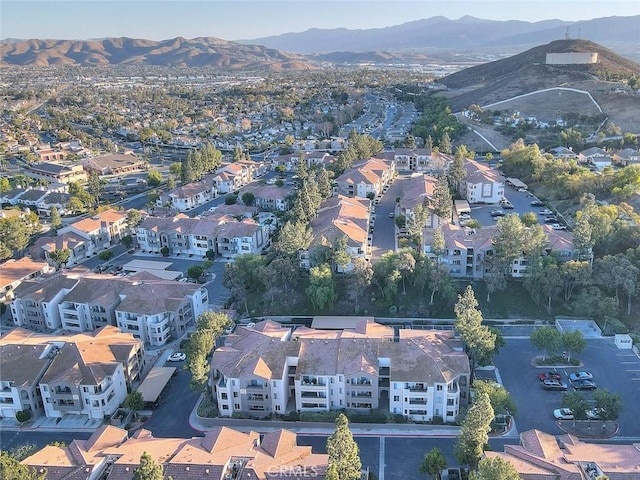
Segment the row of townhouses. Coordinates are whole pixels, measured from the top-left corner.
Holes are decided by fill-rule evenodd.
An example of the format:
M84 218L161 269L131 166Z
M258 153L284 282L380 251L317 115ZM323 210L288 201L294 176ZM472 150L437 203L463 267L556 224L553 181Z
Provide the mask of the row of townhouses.
M217 427L205 433L204 437L182 438L155 438L150 431L143 429L137 431L129 437L127 430L106 425L99 428L86 440L74 440L67 446L47 445L20 462L45 475L48 480L66 480L78 478L112 480L131 479L140 463L140 456L146 451L162 468L164 477L185 480L217 479L228 480L251 479L251 480L316 478L320 480L325 479L328 466L328 454L312 453L311 446L298 446L296 434L285 429L262 434L255 432L241 432L225 427Z
M15 328L0 339L0 417L15 417L18 412L25 411L34 416L61 417L67 414L86 415L90 418L100 419L113 414L127 395L127 387L138 380L144 367L144 352L142 342L130 334L122 333L115 327L107 326L90 333L51 335L42 335L20 328Z
M396 335L393 328L378 324L369 319L363 318L351 328L340 330L319 330L303 327L294 330L269 320L259 322L253 327L237 327L235 333L226 337L224 346L215 350L211 363L213 395L218 404L221 417L239 412L263 416L273 413L284 414L293 410L300 412L345 409L364 412L380 407L415 421L430 421L436 418L452 422L469 399L470 364L460 342L454 338L453 333L441 331L401 330Z
M67 186L63 184L52 184L47 187L25 188L15 188L0 194L0 203L4 204L17 205L26 207L40 215L50 216L52 208L56 208L61 216L71 212L66 208L71 196L67 191Z
M396 170L400 172L419 172L431 175L439 175L447 172L453 160L453 156L448 154L441 153L427 148L416 149L402 148L397 148L392 151L382 152L378 156L387 160L392 160L395 164Z
M226 258L233 258L238 255L245 254L259 254L267 245L270 233L268 225L261 224L250 218L243 218L239 220L232 216L217 213L200 218L191 218L183 214L172 217L146 217L136 229L136 233L138 244L142 250L152 252L161 253L164 248L168 249L169 255L180 254L197 255L203 258L210 251Z
M197 284L162 280L148 272L141 272L125 277L118 277L88 273L78 273L69 271L25 281L14 290L10 309L15 325L35 330L48 331L62 328L69 331L80 332L91 331L107 325L115 326L152 346L161 346L172 338L180 338L186 331L187 326L195 321L208 307L208 291Z

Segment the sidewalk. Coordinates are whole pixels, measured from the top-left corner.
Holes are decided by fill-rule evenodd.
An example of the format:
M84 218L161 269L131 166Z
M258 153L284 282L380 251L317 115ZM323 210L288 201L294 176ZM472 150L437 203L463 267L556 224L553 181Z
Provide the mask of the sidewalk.
M336 426L332 423L310 422L271 421L247 419L220 418L205 418L197 415L197 409L203 399L204 393L196 403L189 419L190 426L194 429L203 432L209 431L220 426L224 426L242 431L250 431L269 432L284 429L306 436L327 436L333 434ZM429 437L444 438L455 438L459 433L460 428L456 426L442 425L428 425L408 423L402 424L375 424L351 423L349 427L354 436L393 437L410 437L425 438ZM519 438L516 429L512 428L500 437L504 438Z

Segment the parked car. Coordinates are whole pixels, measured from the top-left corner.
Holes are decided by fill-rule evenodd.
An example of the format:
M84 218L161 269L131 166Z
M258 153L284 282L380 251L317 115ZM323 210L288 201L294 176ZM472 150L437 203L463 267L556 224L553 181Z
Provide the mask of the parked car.
M549 380L561 380L562 378L561 374L558 372L543 372L538 375L538 377L540 381Z
M495 209L490 211L490 215L493 217L503 216L506 215L504 211L500 209Z
M543 381L543 388L546 390L567 391L567 384L564 382L558 380L554 380L548 379Z
M509 202L505 202L507 203L503 203L502 206L505 209L514 209L514 206Z
M167 361L172 362L177 362L186 360L186 354L182 352L175 352L168 357Z
M580 372L576 372L569 375L569 379L571 382L587 380L593 380L593 376L590 372L584 371L578 371Z
M567 227L564 225L556 223L552 223L551 226L553 230L566 230Z
M603 413L604 413L602 408L601 408L593 407L595 408L590 409L585 412L587 417L587 419L594 420L599 420L604 416Z
M540 213L538 214L543 215L551 215L554 213L550 210L548 209L544 209L538 212Z
M556 223L560 220L559 219L553 216L549 216L551 217L546 217L544 221L545 223L549 223L551 224Z
M544 206L544 202L543 202L539 200L533 200L535 201L531 201L531 206Z
M561 420L572 420L574 419L574 415L572 410L568 408L562 408L554 410L553 414L556 419Z
M393 218L394 216L394 212L390 212L389 214L389 218Z
M572 387L576 390L593 390L597 389L597 387L596 383L590 380L581 380L583 381L574 382Z

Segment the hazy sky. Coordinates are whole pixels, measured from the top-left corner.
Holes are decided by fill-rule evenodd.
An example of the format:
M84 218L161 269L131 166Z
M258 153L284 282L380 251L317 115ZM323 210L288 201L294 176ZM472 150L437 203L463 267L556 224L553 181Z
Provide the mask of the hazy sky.
M288 0L282 1L260 0L78 0L63 1L0 0L0 38L81 39L125 36L158 40L182 36L188 38L211 36L228 40L249 39L289 32L298 32L313 28L334 28L363 29L390 26L439 15L454 19L469 15L484 19L537 21L551 18L572 21L602 17L640 15L640 0L522 0L500 1L468 0L414 0L410 1L372 0Z

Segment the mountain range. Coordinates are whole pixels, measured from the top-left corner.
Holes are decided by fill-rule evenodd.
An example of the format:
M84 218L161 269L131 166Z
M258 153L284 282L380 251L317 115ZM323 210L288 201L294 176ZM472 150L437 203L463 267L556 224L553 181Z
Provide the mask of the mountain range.
M557 20L548 20L536 22L486 20L468 16L455 20L438 16L383 28L352 30L342 28L332 29L312 29L298 33L290 33L247 40L236 40L243 44L258 44L284 51L303 54L313 54L334 52L393 51L431 49L463 50L474 49L515 49L522 51L531 46L538 45L562 38L587 39L621 51L628 49L637 52L640 41L640 16L618 17L608 17L576 22Z
M181 37L160 41L155 41L122 37L83 41L77 40L32 40L7 42L0 44L0 65L29 65L38 66L61 65L130 65L139 64L184 67L212 67L234 70L297 70L315 68L314 63L301 55L284 53L271 48L255 45L244 45L212 37L205 37L186 39Z

